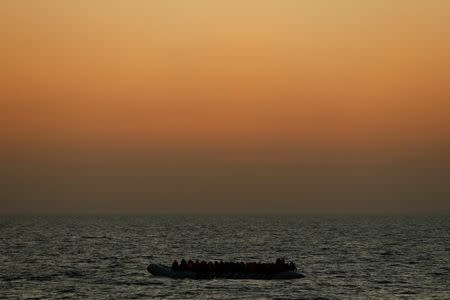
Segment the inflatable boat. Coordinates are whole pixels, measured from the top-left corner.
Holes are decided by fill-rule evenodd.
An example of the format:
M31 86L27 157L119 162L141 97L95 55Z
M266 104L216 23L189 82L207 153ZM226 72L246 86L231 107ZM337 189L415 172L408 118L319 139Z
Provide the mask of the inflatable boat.
M305 277L303 274L293 271L289 271L273 273L266 274L256 273L215 273L207 272L209 273L186 271L173 271L170 267L159 264L150 264L147 268L148 272L155 276L163 277L167 277L177 279L212 279L216 278L231 279L258 279L262 280L279 279L297 279Z

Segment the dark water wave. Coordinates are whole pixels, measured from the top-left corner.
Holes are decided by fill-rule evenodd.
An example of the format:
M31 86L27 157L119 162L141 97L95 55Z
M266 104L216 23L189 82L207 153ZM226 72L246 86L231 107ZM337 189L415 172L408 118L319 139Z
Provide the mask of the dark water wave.
M191 299L205 298L210 299L236 298L259 299L398 299L450 299L450 217L344 217L324 218L302 217L183 217L179 216L137 217L0 217L0 299L74 299L146 299L150 298ZM231 280L174 280L154 277L145 272L149 261L168 263L174 258L188 257L201 259L248 260L271 261L280 256L284 256L295 261L307 277L299 280L277 281Z

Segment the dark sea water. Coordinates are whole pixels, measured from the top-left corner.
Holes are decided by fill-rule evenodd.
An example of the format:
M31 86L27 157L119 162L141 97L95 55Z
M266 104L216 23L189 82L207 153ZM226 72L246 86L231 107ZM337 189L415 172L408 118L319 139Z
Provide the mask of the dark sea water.
M251 299L410 299L450 299L450 217L321 217L167 216L102 216L62 217L0 217L0 299L44 299L57 298L106 299L200 299L246 298ZM169 264L175 258L272 261L281 255L295 261L306 277L302 279L281 281L235 280L177 280L154 277L146 272L149 261Z

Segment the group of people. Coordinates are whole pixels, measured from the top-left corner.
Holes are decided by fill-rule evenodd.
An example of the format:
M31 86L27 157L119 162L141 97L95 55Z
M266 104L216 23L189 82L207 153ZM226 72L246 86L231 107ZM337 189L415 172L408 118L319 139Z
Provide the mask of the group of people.
M286 263L284 259L280 258L274 263L246 262L248 263L240 262L228 262L218 261L210 262L196 260L195 262L190 259L187 261L183 258L179 264L176 259L172 264L172 271L188 271L200 273L238 273L261 274L271 274L280 272L295 271L297 266L292 262Z

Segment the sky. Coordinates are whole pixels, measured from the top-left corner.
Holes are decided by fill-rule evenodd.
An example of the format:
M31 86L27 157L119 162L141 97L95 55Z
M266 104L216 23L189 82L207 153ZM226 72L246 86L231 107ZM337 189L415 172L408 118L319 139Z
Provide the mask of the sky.
M292 0L164 1L43 0L39 1L2 0L0 8L0 214L104 213L123 214L145 213L340 214L368 213L433 214L450 214L450 0L296 1Z

